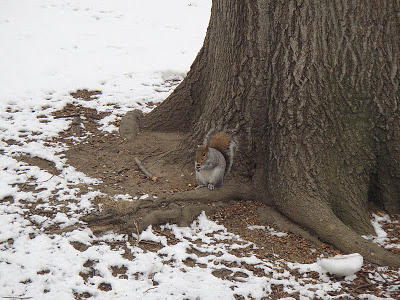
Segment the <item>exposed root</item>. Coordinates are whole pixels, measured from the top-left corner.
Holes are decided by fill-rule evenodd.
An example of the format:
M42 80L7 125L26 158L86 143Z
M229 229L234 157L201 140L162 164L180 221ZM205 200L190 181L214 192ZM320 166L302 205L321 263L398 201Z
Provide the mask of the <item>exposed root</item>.
M94 232L103 232L107 230L113 230L119 232L129 233L136 232L136 223L140 231L144 230L150 225L158 225L168 223L174 223L183 226L189 226L203 210L208 214L215 213L223 204L231 201L253 199L251 189L237 189L238 185L231 184L223 186L222 188L211 191L205 188L192 191L179 193L159 198L154 198L140 199L132 202L120 201L109 201L103 204L101 211L87 216L82 220L89 224L94 230Z
M266 203L260 194L256 195L254 191L249 188L239 184L231 184L212 191L205 188L192 191L179 193L159 198L149 198L132 202L120 201L111 201L104 203L102 211L85 217L84 219L92 229L95 234L110 230L123 233L139 233L144 230L150 225L157 225L172 223L182 226L189 226L203 210L207 214L213 214L220 210L230 202L240 200L259 200ZM368 261L381 265L400 267L400 256L386 250L363 238L337 218L327 205L323 205L319 202L319 206L314 203L312 211L307 206L295 211L298 216L294 218L289 213L289 217L311 231L305 230L288 220L273 209L259 209L260 221L277 224L281 228L302 236L315 242L319 240L326 242L347 253L358 252ZM313 236L310 232L315 233L317 237Z
M310 240L317 244L322 242L315 236L295 223L294 223L284 216L271 207L263 207L258 207L257 211L259 216L259 220L264 223L273 224L277 227L277 229L290 232L309 240Z
M310 230L322 241L330 244L334 246L345 253L359 253L368 261L383 266L390 266L400 268L400 256L383 248L364 238L342 222L333 212L327 203L319 199L305 196L298 192L298 201L303 204L297 206L293 205L287 208L284 212L289 218L304 227ZM301 199L303 196L308 198Z

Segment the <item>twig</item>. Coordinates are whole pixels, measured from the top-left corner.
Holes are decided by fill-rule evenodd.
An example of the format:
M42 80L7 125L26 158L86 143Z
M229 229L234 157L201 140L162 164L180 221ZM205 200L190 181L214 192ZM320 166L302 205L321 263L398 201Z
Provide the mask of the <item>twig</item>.
M152 287L148 289L143 293L146 293L151 290L154 289L158 288L156 287Z
M381 276L379 277L383 278L386 283L390 283L383 275L379 270L378 267L380 267L376 264L372 263L371 264L375 266L375 272L376 272Z
M127 171L131 170L128 168L124 168L116 173L119 175L122 173L126 171Z
M375 271L381 276L379 277L382 277L386 283L390 283L388 281L379 270L376 269Z
M137 239L134 246L135 247L138 245L140 240L139 239L140 232L139 231L138 225L136 221L134 221L135 226L137 231Z
M24 183L23 184L20 188L19 191L20 192L27 186L27 182L26 182ZM4 297L3 296L3 298L4 298Z
M54 177L54 176L58 176L55 174L51 174L53 175L49 178L45 180L40 182L35 182L38 183L43 183L48 181Z
M137 232L137 239L134 246L135 247L140 243L155 245L157 245L160 243L150 241L142 240L139 239L139 230L137 222L136 221L134 222Z
M156 245L160 245L160 243L151 241L144 240L140 240L139 243L142 244Z
M157 177L150 173L143 165L140 160L136 157L134 159L140 170L149 178L153 181L156 181L157 179Z

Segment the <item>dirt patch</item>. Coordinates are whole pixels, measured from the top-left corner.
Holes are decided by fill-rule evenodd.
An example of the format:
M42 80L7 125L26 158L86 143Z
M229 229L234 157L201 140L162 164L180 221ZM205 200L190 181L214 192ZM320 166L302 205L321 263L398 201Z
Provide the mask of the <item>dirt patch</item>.
M103 183L99 186L101 191L109 195L123 194L127 194L140 196L146 194L155 196L159 196L163 193L170 193L192 189L194 185L193 177L189 169L171 165L165 158L164 154L177 149L181 137L174 134L146 133L141 133L133 143L122 139L114 134L109 134L105 136L92 136L84 143L78 144L71 147L64 153L69 163L82 172L91 177L100 179ZM149 178L140 170L134 159L136 157L139 159L147 170L157 178L156 182Z
M180 166L168 161L168 154L177 150L183 136L175 133L141 132L133 142L122 138L116 133L105 134L98 129L99 125L97 121L105 116L105 114L98 114L94 109L84 108L80 106L70 105L55 114L59 117L82 116L82 125L85 130L82 134L89 134L83 141L78 143L71 139L74 135L72 131L63 132L61 136L66 139L69 149L63 153L67 159L67 162L78 170L91 177L100 179L102 183L98 188L103 192L111 196L128 194L134 196L140 196L147 194L154 196L159 196L164 193L171 193L193 189L195 185L192 165ZM155 181L151 180L138 167L134 158L138 158L144 167L158 179Z
M45 170L51 174L55 175L59 175L61 170L57 170L54 163L48 160L33 156L21 155L14 158L18 160L19 161L21 161L33 166L36 166L43 170Z
M98 98L97 97L97 96L102 94L102 92L98 90L90 90L85 89L81 90L78 90L74 92L71 92L70 95L76 99L82 99L80 100L90 101Z

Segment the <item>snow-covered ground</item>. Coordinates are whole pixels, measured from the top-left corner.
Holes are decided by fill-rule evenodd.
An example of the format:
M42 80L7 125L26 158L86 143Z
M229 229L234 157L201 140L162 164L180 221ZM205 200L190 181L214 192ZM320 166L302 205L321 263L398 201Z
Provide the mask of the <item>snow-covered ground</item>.
M357 275L348 276L341 281L332 280L317 262L307 265L285 262L276 263L253 255L251 251L256 246L227 231L224 227L210 220L203 214L189 227L181 228L174 225L167 225L161 228L173 234L175 243L169 243L165 235L150 228L141 235L141 241L161 243L163 247L154 251L146 251L129 243L126 236L110 233L98 240L89 229L79 222L79 218L94 208L93 199L101 193L95 188L100 181L79 172L67 164L61 153L68 146L48 141L70 127L71 119L55 118L51 113L73 103L112 113L101 121L103 131L113 131L116 118L127 111L137 108L148 111L145 103L161 102L172 90L163 84L167 81L183 79L202 44L208 23L211 0L59 0L0 0L0 274L0 299L78 299L88 297L99 299L233 299L240 296L255 299L265 297L279 286L287 293L299 295L304 299L319 297L326 299L336 297L328 293L339 290L342 283L351 282ZM19 156L34 157L54 163L58 176L20 160ZM76 100L69 94L79 89L101 90L101 94L92 101ZM389 243L379 224L391 220L376 216L374 222L379 234L376 242L389 247ZM265 230L265 234L285 237L271 227L248 227L253 230ZM77 228L58 233L48 230L56 225L62 229L75 225ZM378 284L383 281L379 274L369 280ZM311 271L317 274L318 280L313 280L306 275ZM299 276L292 275L287 269L298 269ZM92 186L87 191L79 190L82 184ZM236 249L246 249L240 256ZM399 288L398 284L391 286L388 290ZM128 248L131 256L125 255Z

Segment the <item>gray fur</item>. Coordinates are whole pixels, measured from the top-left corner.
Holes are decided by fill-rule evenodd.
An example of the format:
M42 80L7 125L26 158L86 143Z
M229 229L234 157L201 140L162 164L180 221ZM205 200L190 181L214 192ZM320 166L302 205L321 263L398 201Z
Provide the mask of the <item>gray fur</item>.
M226 166L226 162L224 157L221 152L215 149L210 147L208 155L206 161L202 163L203 164L199 166L195 161L196 179L199 184L198 188L206 186L211 190L222 185L224 178Z

